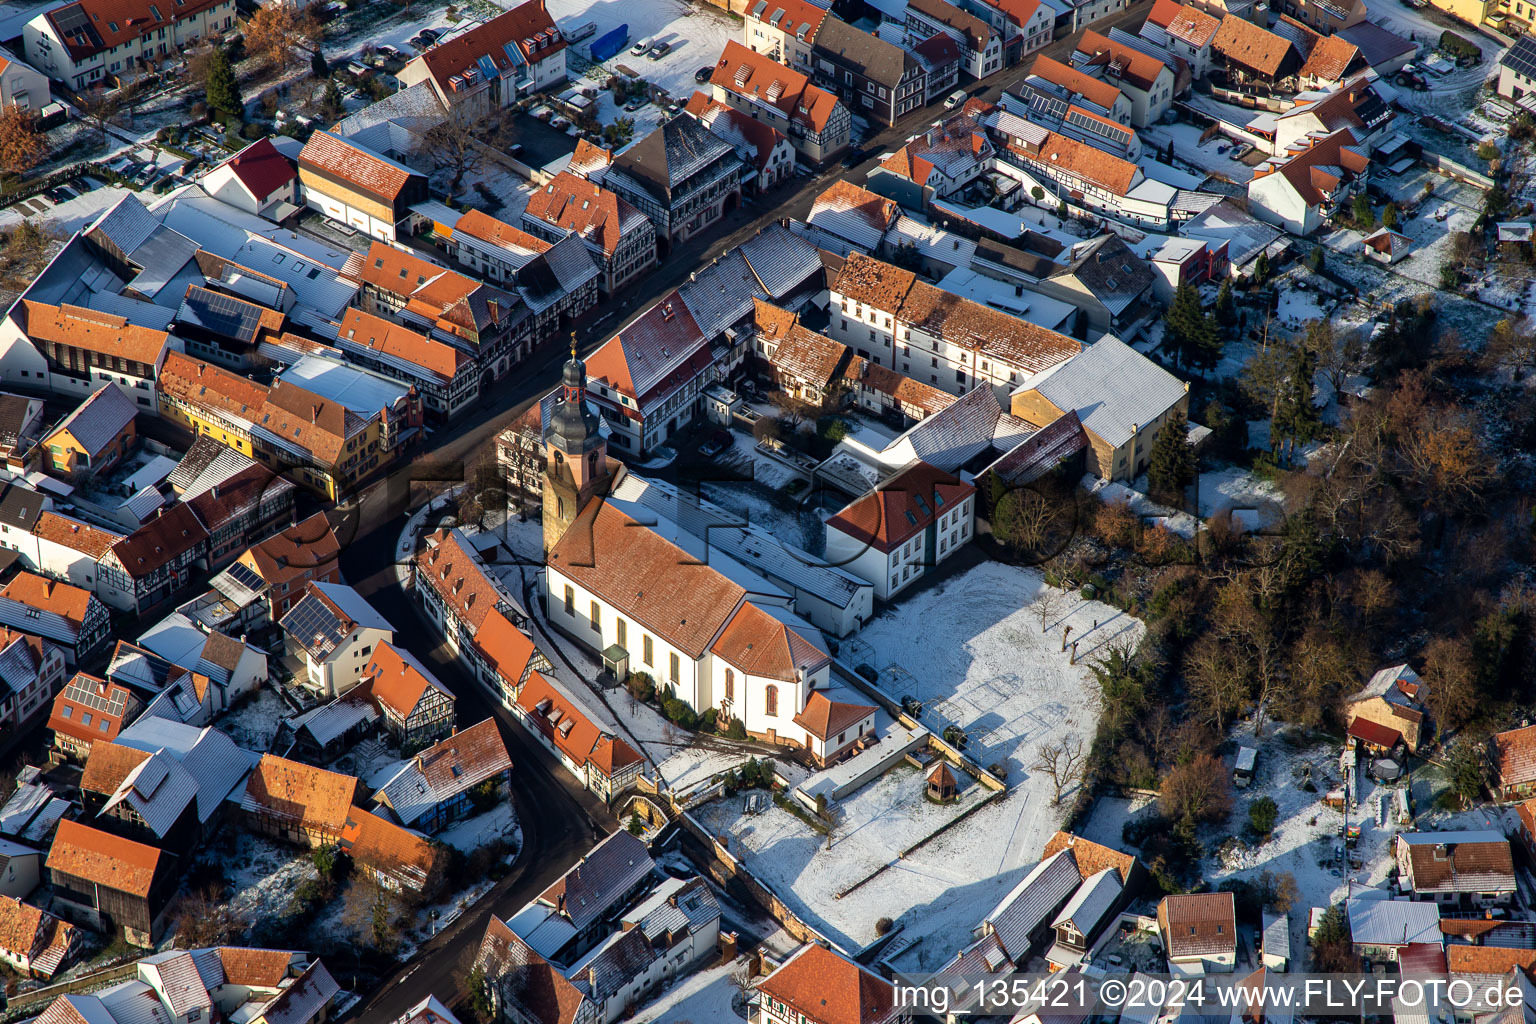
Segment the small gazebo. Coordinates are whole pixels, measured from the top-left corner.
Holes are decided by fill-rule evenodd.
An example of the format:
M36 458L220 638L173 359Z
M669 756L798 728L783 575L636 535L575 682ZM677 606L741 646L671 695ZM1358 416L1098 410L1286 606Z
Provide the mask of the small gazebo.
M930 798L941 803L950 802L958 797L958 782L947 762L940 760L929 772L927 778L927 793Z

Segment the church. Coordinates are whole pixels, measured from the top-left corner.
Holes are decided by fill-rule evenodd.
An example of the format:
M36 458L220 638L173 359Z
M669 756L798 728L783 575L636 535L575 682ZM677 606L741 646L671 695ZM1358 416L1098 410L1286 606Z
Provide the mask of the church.
M714 707L723 722L739 718L750 735L765 742L805 747L817 761L830 762L874 731L874 707L837 702L829 716L823 694L807 712L813 694L831 687L831 662L822 633L795 613L795 596L642 503L620 497L630 470L608 453L598 417L586 394L586 366L573 349L543 437L547 465L542 474L542 520L546 564L542 593L549 623L597 653L620 677L642 671L700 713Z

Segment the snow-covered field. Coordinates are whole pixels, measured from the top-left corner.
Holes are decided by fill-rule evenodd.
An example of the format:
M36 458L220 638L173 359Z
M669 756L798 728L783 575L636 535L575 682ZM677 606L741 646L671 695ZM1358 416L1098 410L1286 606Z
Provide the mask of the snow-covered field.
M221 859L221 864L235 892L228 902L231 912L253 925L283 917L286 913L292 896L302 882L317 877L317 871L308 852L242 831L233 838L233 853Z
M1051 609L1044 634L1035 603L1045 589L1038 571L985 562L884 612L862 630L857 639L873 648L873 664L883 672L881 685L895 699L911 696L924 703L923 723L937 734L952 723L967 732L967 753L982 764L1010 761L1010 779L1022 787L1034 787L1027 770L1041 741L1069 736L1091 737L1096 719L1088 663L1113 643L1136 643L1142 624L1111 606L1054 591L1059 608ZM1061 651L1062 629L1069 625L1079 645L1077 666L1068 665L1069 655ZM909 674L898 683L888 671L893 666Z
M228 734L239 745L247 749L259 752L267 752L283 718L292 713L277 692L269 686L262 686L252 698L224 715L217 723L218 728Z

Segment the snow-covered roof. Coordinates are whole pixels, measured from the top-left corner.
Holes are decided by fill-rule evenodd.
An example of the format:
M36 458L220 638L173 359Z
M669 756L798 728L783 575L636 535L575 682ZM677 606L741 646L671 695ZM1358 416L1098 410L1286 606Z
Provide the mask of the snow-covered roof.
M1290 958L1290 920L1288 914L1276 914L1264 913L1262 917L1263 924L1262 947L1264 955Z
M1084 881L1052 923L1054 929L1070 922L1084 935L1091 936L1094 930L1119 897L1122 889L1118 872L1115 868L1105 868Z
M1348 904L1348 917L1352 940L1355 945L1401 946L1416 943L1442 943L1443 937L1440 932L1440 908L1436 903L1389 899L1355 899Z
M718 550L741 564L751 565L774 582L790 589L803 590L837 607L847 608L861 591L872 586L868 582L791 545L766 530L696 496L681 491L669 483L629 473L613 492L613 497L643 505L659 516L667 517L706 542L710 549Z
M1030 871L986 918L985 922L996 935L1009 956L1016 961L1025 955L1030 946L1032 934L1083 881L1070 850L1063 850L1042 861Z
M1142 354L1109 334L1075 356L1024 381L1016 391L1035 391L1062 411L1077 411L1084 427L1116 449L1127 443L1139 428L1156 421L1188 393L1185 384Z
M165 752L176 758L197 782L198 816L204 822L210 819L223 801L245 778L260 759L259 755L240 747L226 734L210 726L201 728L145 714L141 716L119 734L115 743L152 753Z
M322 748L361 724L376 722L379 716L372 703L364 700L354 700L343 697L288 720L290 727L296 731L306 731Z
M160 751L140 762L128 775L104 805L99 815L104 815L122 804L132 808L147 826L159 839L164 839L186 808L196 800L198 783L182 764L171 755Z

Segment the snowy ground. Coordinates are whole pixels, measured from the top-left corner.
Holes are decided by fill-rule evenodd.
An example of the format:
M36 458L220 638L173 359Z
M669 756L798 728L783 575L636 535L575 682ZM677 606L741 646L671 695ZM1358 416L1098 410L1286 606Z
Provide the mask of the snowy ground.
M733 1003L739 996L739 990L732 978L734 973L748 969L744 958L733 963L724 964L689 975L683 982L637 1012L631 1020L634 1024L718 1024L743 1018L735 1012Z
M301 882L318 876L308 852L242 831L233 838L233 852L221 859L221 865L235 892L228 902L231 912L254 926L286 915L291 898Z
M615 0L549 0L546 6L561 27L568 30L590 22L597 25L596 35L574 47L581 58L588 56L587 45L620 25L627 25L631 44L644 40L670 43L673 49L659 61L651 61L647 55L630 55L628 47L604 66L614 72L620 63L639 73L642 78L666 90L675 100L684 101L695 90L694 73L703 66L715 64L729 39L740 39L741 21L711 7L672 0L654 0L641 4L619 2Z
M889 915L916 944L903 954L905 969L936 969L964 942L970 931L1032 864L1061 819L1048 778L1029 770L1043 739L1092 735L1095 717L1086 662L1111 641L1136 641L1143 626L1112 607L1063 594L1043 636L1035 603L1043 587L1038 572L988 562L920 593L874 620L846 649L851 657L883 667L882 682L895 698L911 695L925 703L924 724L938 733L951 722L968 732L968 752L983 764L1006 761L1011 788L957 826L839 900L836 895L894 856L895 849L913 842L932 805L900 807L905 790L921 782L917 772L898 769L843 801L851 828L826 851L825 840L797 818L771 805L762 815L743 817L740 799L716 801L698 812L707 829L731 832L753 873L773 887L802 917L846 950L872 942L876 920ZM1060 630L1068 624L1083 642L1077 666L1060 649Z
M437 834L434 838L463 852L468 852L495 840L505 840L519 851L522 845L522 832L514 809L510 801L505 801L490 811L458 822L451 827ZM515 852L510 856L515 859Z
M1144 145L1152 154L1160 156L1169 141L1174 143L1174 163L1237 183L1245 183L1253 179L1254 169L1241 161L1231 158L1236 146L1233 140L1223 135L1217 135L1202 143L1203 128L1189 123L1159 124L1143 129L1139 133ZM1226 153L1217 151L1224 148Z
M1092 736L1095 721L1088 663L1111 644L1137 641L1142 625L1116 608L1052 590L1059 608L1050 609L1044 634L1036 602L1044 588L1038 571L985 562L880 614L857 635L859 641L873 648L871 663L882 671L881 685L895 700L911 695L924 703L923 723L937 734L950 724L960 725L970 739L966 752L980 763L1010 762L1010 779L1028 788L1028 767L1041 740L1066 735ZM1079 664L1070 667L1059 638L1067 624L1079 643Z
M748 870L785 900L796 914L848 953L874 941L878 918L890 917L910 935L932 935L925 946L936 958L947 958L1019 876L1020 868L998 870L999 824L994 812L1002 797L904 859L899 853L956 819L984 795L975 781L956 804L942 807L925 799L923 773L903 764L837 804L842 819L829 850L826 839L798 817L772 804L759 814L745 815L743 796L720 799L693 811L705 829L730 836L732 850L744 858Z
M277 732L280 722L292 712L273 688L264 685L257 692L254 697L241 704L220 718L216 724L220 730L226 732L240 747L259 752L267 752Z

